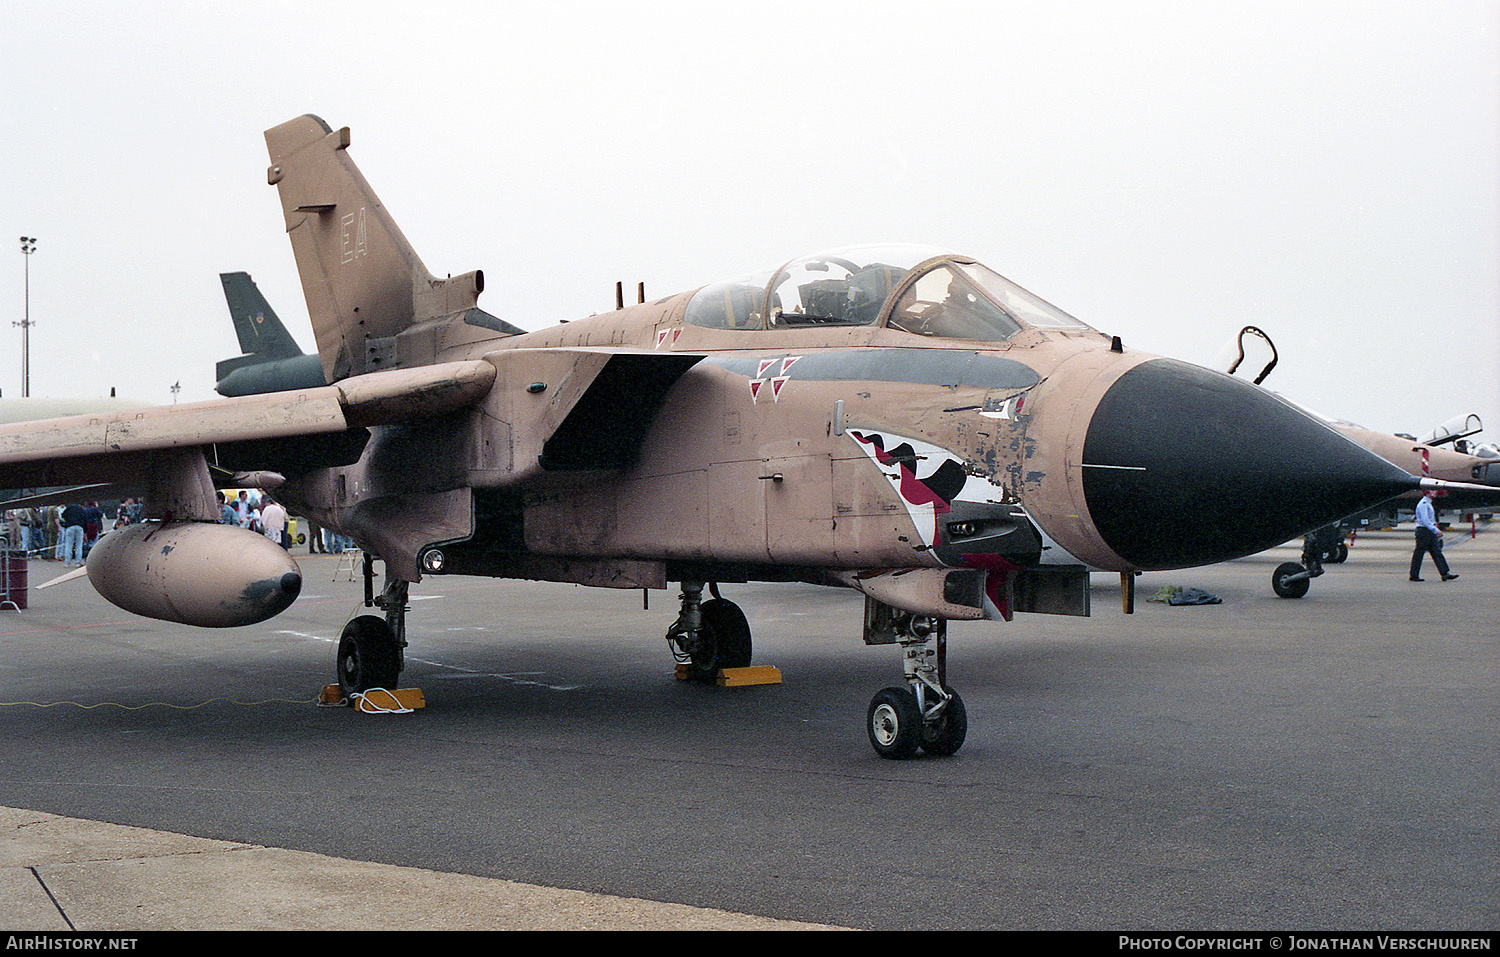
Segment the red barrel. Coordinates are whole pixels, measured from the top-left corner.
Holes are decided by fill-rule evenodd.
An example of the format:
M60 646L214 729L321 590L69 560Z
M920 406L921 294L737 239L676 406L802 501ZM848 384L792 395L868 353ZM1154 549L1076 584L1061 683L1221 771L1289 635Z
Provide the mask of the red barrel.
M6 564L5 579L5 593L0 600L7 600L14 603L20 609L27 609L28 571L28 560L26 551L12 550L5 553Z

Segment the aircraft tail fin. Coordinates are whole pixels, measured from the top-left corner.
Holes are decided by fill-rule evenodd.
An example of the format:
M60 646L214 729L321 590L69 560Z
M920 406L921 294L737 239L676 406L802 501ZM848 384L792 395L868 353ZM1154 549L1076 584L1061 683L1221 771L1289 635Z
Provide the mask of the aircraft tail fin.
M227 304L242 353L263 360L291 358L304 354L247 272L221 273L220 276Z
M474 310L484 280L478 270L443 280L432 276L348 155L349 129L332 130L323 120L308 113L264 132L271 161L267 181L277 187L327 382L395 365L394 337L413 324Z

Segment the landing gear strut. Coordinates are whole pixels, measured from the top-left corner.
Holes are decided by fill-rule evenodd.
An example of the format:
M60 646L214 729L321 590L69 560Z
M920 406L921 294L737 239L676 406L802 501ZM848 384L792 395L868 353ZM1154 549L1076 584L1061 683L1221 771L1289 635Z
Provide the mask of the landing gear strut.
M684 581L682 586L680 615L666 636L678 661L689 665L692 676L697 680L712 682L723 668L749 667L752 656L752 638L746 617L737 605L719 596L716 584L708 583L713 599L705 602L701 600L704 582Z
M393 578L387 570L385 587L379 597L374 596L371 557L367 552L364 556L365 606L380 608L385 616L361 615L350 620L341 633L337 654L336 669L340 687L345 699L373 688L394 688L404 667L405 615L409 607L408 598L409 582Z
M1301 564L1290 562L1280 564L1273 573L1272 582L1274 592L1281 598L1301 598L1308 592L1311 579L1323 575L1323 563L1339 564L1346 560L1349 546L1343 541L1343 532L1336 524L1314 530L1305 536Z
M946 620L898 613L892 621L896 641L903 648L903 669L907 685L887 687L874 696L868 709L866 726L871 744L883 758L908 759L920 749L937 756L951 756L961 748L967 733L967 715L962 699L946 681Z

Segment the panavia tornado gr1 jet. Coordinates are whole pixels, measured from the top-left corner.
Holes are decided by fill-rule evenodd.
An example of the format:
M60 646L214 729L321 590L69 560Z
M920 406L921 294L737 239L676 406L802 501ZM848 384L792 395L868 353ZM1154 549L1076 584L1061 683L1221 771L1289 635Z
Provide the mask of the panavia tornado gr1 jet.
M114 414L99 414L0 428L0 486L104 484L144 497L153 520L106 537L86 563L93 586L123 609L200 626L246 625L277 615L297 596L301 576L292 558L264 537L216 522L215 484L272 488L289 509L348 536L385 564L384 589L342 631L336 669L347 692L394 685L402 668L409 586L429 575L478 575L652 590L680 584L680 611L667 636L689 670L702 678L751 662L751 626L718 586L745 581L801 581L853 588L866 595L865 641L903 646L905 680L875 694L867 713L867 734L880 755L953 754L963 743L968 718L946 672L946 623L1027 613L1088 614L1090 568L1122 573L1203 565L1254 553L1413 488L1421 481L1265 391L1214 371L1129 349L965 256L929 248L870 245L797 258L762 273L526 333L477 308L481 272L439 279L428 272L349 157L349 132L307 115L268 130L269 180L279 193L328 385Z

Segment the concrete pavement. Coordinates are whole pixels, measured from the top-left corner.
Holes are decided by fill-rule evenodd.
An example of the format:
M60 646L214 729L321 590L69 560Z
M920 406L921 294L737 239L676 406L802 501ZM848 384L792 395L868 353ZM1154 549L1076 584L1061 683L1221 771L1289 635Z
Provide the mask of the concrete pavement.
M681 905L542 887L502 880L339 859L317 854L206 839L11 808L0 808L0 926L9 931L323 930L799 930L832 928Z
M428 709L409 716L365 717L311 703L331 674L332 644L362 591L330 558L298 556L309 582L296 606L263 627L212 633L135 618L108 606L83 583L34 593L27 613L0 615L0 806L46 810L0 812L0 920L10 929L234 929L807 927L795 921L874 929L1449 929L1493 928L1496 920L1496 724L1500 535L1454 527L1447 549L1460 581L1407 583L1411 531L1362 534L1349 555L1295 602L1271 594L1271 570L1298 554L1296 544L1227 565L1142 576L1136 615L1120 615L1118 579L1096 575L1094 616L954 625L949 661L970 713L969 742L956 758L883 762L865 742L862 720L870 693L901 673L892 649L861 646L857 594L797 585L733 585L756 630L757 661L781 667L783 685L723 690L673 681L661 634L676 609L671 598L535 583L431 578L414 598L415 637L405 681L426 691ZM1218 606L1174 607L1143 601L1163 585L1198 586L1224 598Z

